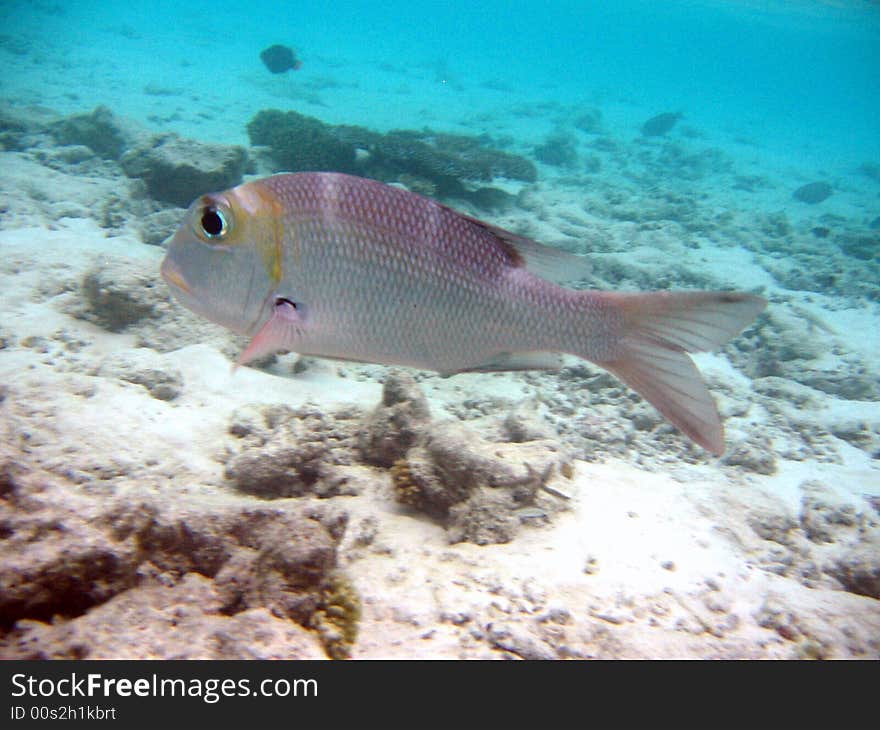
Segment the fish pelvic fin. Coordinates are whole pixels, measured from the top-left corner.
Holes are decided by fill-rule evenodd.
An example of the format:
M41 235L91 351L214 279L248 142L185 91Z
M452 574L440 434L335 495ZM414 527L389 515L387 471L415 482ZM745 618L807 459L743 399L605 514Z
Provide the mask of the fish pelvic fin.
M718 456L724 453L724 429L716 406L697 368L687 353L711 350L723 345L738 334L758 316L768 303L761 297L743 292L660 292L640 294L602 294L608 303L614 305L623 318L616 359L597 363L618 377L653 405L666 419L697 444Z

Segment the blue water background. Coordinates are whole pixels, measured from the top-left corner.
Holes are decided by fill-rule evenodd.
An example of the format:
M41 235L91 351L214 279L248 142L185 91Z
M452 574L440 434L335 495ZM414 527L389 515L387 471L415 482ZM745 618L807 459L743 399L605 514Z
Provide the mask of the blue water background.
M356 84L361 92L375 91L375 108L392 106L397 127L423 126L426 105L455 110L461 88L490 105L513 95L539 103L594 104L610 112L610 124L636 129L649 111L685 111L687 121L698 128L751 136L770 153L799 156L816 167L846 165L880 159L880 6L866 2L706 2L619 0L612 2L314 2L136 1L124 3L90 2L0 2L0 33L39 45L27 80L8 70L0 83L2 97L38 100L41 82L57 91L46 102L64 112L84 110L102 102L121 112L144 117L143 108L131 103L146 83L161 79L205 100L206 114L222 111L228 115L228 135L213 129L204 136L243 141L243 126L266 102L264 88L248 107L248 84L268 73L259 64L258 52L275 41L296 46L305 63L300 78L336 67L335 81ZM381 67L419 73L430 91L391 98L375 70ZM370 120L369 106L336 102L321 115L328 120L391 126L386 117ZM631 106L632 117L612 112L614 105ZM278 97L276 106L294 109L303 106ZM193 131L171 119L166 125L184 133ZM70 93L56 93L69 82Z

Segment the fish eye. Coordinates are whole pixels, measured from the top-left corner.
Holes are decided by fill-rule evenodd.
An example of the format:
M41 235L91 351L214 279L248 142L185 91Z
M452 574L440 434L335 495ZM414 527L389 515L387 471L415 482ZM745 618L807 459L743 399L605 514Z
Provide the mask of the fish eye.
M215 239L223 237L229 231L229 223L224 212L215 206L207 206L202 209L198 224L200 233L207 239Z

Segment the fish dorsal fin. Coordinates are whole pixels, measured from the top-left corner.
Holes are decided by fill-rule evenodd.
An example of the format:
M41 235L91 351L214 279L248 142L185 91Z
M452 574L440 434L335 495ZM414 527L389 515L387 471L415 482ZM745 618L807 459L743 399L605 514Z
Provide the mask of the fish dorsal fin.
M513 266L522 266L532 273L555 283L575 282L588 277L591 271L589 260L585 257L552 247L485 222L470 216L463 216L473 224L482 228L494 236L507 253Z

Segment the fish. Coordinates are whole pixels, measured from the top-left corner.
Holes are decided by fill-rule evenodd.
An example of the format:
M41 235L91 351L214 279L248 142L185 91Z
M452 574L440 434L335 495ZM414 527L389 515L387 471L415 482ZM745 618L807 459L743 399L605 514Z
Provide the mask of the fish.
M250 181L226 191L203 195L194 201L168 245L160 272L178 302L197 314L250 339L236 365L280 351L345 360L428 369L444 374L561 368L563 354L574 355L609 371L649 401L666 419L697 444L718 456L724 452L723 426L712 397L689 354L719 348L749 325L768 304L762 296L740 291L670 291L625 293L566 287L589 276L589 257L565 252L468 216L432 199L370 179L332 172L282 173Z
M641 132L643 136L659 136L667 134L684 115L681 113L673 113L667 112L655 116L646 121L641 128Z
M260 58L269 71L274 74L284 73L290 70L298 70L302 67L302 62L296 58L295 51L288 47L276 44L264 49L260 54Z

